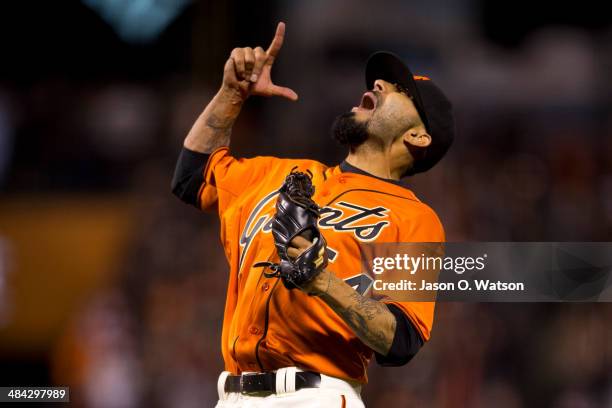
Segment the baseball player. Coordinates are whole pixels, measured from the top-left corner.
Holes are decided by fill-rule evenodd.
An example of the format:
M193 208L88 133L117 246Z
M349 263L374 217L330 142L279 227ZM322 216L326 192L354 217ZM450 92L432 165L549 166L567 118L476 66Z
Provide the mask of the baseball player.
M431 169L443 156L453 141L454 125L450 102L429 78L415 76L395 55L381 51L372 55L365 66L367 90L358 105L336 119L332 128L334 137L349 150L344 162L331 168L314 160L297 160L272 157L235 158L229 149L232 126L249 96L280 96L295 102L299 97L293 90L272 83L271 69L284 41L285 25L280 22L269 48L235 48L225 64L222 85L188 133L176 167L172 185L174 195L202 210L216 210L220 218L220 237L230 266L221 344L225 370L218 378L219 407L363 407L359 389L367 382L366 368L373 355L380 365L395 366L406 364L430 337L434 311L434 302L400 302L389 299L375 300L361 283L360 244L375 242L444 242L444 230L435 212L399 182L402 177Z

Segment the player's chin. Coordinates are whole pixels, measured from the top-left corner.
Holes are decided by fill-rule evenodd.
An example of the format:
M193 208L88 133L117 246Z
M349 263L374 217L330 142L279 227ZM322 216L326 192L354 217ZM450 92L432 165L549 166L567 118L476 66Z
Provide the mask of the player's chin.
M356 112L347 112L338 116L332 124L331 131L332 138L341 145L346 146L356 147L363 143L369 137L367 128L368 118L361 117L357 117Z

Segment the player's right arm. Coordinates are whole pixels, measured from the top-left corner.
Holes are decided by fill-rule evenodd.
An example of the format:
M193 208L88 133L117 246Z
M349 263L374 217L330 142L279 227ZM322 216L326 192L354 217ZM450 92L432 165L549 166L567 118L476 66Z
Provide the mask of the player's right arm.
M275 85L271 79L271 69L284 40L285 26L281 21L278 26L273 40L267 50L260 47L253 48L247 47L234 49L225 64L222 84L219 90L200 115L195 122L184 141L183 148L179 157L172 183L172 189L175 194L184 201L192 204L196 204L198 190L203 181L203 171L211 153L224 146L229 146L232 127L238 116L245 101L250 95L273 96L281 96L294 101L299 97L292 89Z
M297 94L291 89L275 85L271 79L271 68L284 40L285 26L282 22L278 24L275 36L268 49L264 51L262 47L251 48L247 47L234 49L225 64L222 86L194 124L184 142L184 147L193 151L204 153L210 153L219 147L229 145L232 126L237 118L244 102L251 95L274 96L281 96L294 101L298 98Z

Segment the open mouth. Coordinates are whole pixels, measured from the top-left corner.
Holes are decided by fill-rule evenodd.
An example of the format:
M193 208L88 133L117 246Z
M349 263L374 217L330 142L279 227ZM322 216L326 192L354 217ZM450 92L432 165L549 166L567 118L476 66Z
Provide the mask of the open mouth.
M376 109L377 103L377 99L373 92L368 91L363 95L359 106L353 108L352 111L372 111Z

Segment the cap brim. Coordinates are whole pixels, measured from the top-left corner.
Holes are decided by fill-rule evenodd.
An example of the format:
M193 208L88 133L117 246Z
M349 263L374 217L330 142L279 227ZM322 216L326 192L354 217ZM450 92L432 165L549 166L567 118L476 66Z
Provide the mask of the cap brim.
M412 99L426 127L428 124L427 118L422 100L413 75L409 68L404 64L398 56L390 52L384 51L380 51L371 55L368 59L366 66L366 83L367 89L372 89L376 80L381 79L394 84L398 83L408 90L413 98Z

